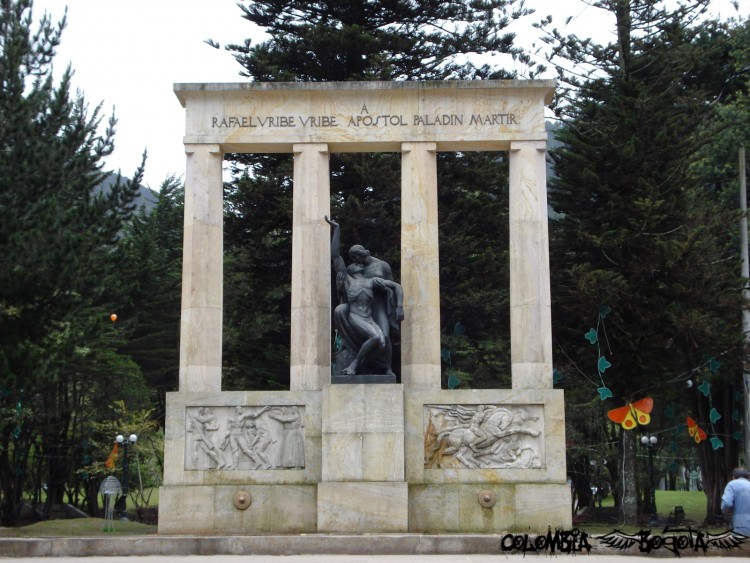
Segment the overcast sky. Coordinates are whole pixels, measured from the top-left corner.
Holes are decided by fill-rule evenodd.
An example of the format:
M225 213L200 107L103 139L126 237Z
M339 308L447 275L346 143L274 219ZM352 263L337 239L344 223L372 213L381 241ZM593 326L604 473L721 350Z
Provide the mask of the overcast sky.
M262 31L243 19L236 0L34 0L34 20L38 21L45 10L58 22L67 7L67 26L54 64L57 76L71 63L74 71L73 86L82 90L87 101L92 107L100 103L106 117L114 111L118 121L115 153L107 159L107 166L129 177L139 163L143 150L149 150L144 183L155 190L168 175L184 176L185 161L182 140L184 129L184 112L173 92L173 84L184 82L239 82L241 68L228 51L211 48L203 41L210 38L222 44L240 43L249 36L255 41L263 39ZM599 10L587 6L580 0L527 0L528 6L538 6L537 13L515 30L528 48L534 40L531 23L550 12L550 5L555 5L557 24L561 27L566 16L574 16L574 21L567 27L580 35L606 31L610 28L601 18ZM728 0L715 0L712 4L725 18L738 15ZM747 18L750 2L743 2L742 14Z

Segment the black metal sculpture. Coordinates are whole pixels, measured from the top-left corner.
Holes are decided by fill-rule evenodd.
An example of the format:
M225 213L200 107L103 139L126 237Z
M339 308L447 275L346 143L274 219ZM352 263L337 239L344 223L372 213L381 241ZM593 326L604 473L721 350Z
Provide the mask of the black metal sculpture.
M398 330L400 321L404 319L403 306L403 292L401 286L394 281L391 269L387 262L375 258L361 245L352 246L349 252L352 262L347 268L340 254L340 225L326 216L325 219L333 229L331 244L331 255L336 277L336 284L340 302L334 310L334 323L343 343L342 353L347 354L346 367L340 366L334 375L354 376L364 374L395 376L392 367L392 346L390 335L392 330Z

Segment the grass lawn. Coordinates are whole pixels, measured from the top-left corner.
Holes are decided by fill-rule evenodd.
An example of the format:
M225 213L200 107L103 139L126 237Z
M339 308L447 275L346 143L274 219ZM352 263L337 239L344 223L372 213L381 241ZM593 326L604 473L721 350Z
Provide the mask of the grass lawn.
M706 514L706 497L704 493L699 491L666 491L656 490L655 495L657 513L660 519L666 519L676 506L682 506L685 512L685 520L690 521L693 525L697 525L704 521ZM602 501L602 507L614 507L614 498L609 496Z
M706 516L707 501L706 496L703 492L695 491L655 491L657 512L662 517L668 516L675 506L682 506L685 512L685 519L694 525L698 525L703 522Z
M653 528L660 528L666 525L667 519L676 506L682 506L686 516L680 526L689 526L695 528L700 528L706 516L706 497L704 493L699 491L663 491L657 490L655 496L658 519L658 523L649 525ZM645 526L639 526L635 527L621 526L616 523L593 523L587 522L577 526L591 534L601 534L610 532L614 527L623 531L636 532ZM602 508L608 508L614 507L614 498L610 496L602 500ZM708 529L714 533L728 529L728 524L721 527Z
M134 521L123 521L115 519L112 526L113 531L104 531L105 525L105 520L101 518L74 518L70 519L62 519L50 520L13 528L0 528L0 537L83 537L117 535L144 535L157 533L157 526ZM141 504L145 504L145 499L148 498L148 507L158 507L159 488L146 489ZM136 504L130 495L127 503L129 515L134 518ZM100 502L104 501L100 497Z
M78 518L72 519L49 520L15 528L0 528L0 537L82 537L119 535L145 535L157 533L157 527L135 522L114 520L112 532L104 532L105 520L98 518Z
M139 506L148 507L156 507L159 503L159 487L154 487L152 488L145 488L142 493L138 493ZM131 489L128 500L128 507L135 507L136 504L133 500L133 489Z
M16 528L0 528L0 537L83 537L117 535L145 535L157 533L157 527L136 522L115 520L113 524L114 532L104 532L105 520L98 518L81 518L79 519L52 520ZM685 512L684 526L700 527L706 515L706 498L704 492L666 491L656 491L656 501L659 523L653 526L655 528L664 526L667 518L676 506L682 506ZM641 527L627 527L619 526L615 523L584 523L577 527L591 534L606 534L616 528L626 532L637 532ZM614 506L614 500L611 496L603 499L602 506L605 508ZM726 530L726 527L711 529L713 533ZM155 506L152 496L150 505Z

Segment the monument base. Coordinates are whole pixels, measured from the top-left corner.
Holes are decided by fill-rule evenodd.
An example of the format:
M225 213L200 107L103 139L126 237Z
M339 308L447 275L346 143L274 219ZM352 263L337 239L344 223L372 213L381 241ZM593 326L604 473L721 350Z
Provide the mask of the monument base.
M397 384L396 375L375 374L363 374L359 375L331 375L331 384Z
M409 485L409 532L415 532L432 534L461 533L491 534L509 530L541 533L548 529L568 529L572 526L570 504L570 486L566 484L537 484L529 483L511 484L489 483L440 483Z
M165 484L160 488L159 534L398 534L493 534L509 531L529 533L572 527L571 492L566 481L563 392L551 389L495 390L408 389L401 384L383 385L327 385L320 391L293 391L168 393L165 450ZM304 457L294 463L285 461L292 451L284 445L298 446L304 440ZM471 430L472 422L486 433L481 439ZM262 454L268 463L259 466L252 457ZM235 431L237 417L242 417L242 434ZM232 437L238 447L232 452Z
M158 530L160 534L262 534L271 533L280 534L313 533L317 531L317 487L313 485L293 485L249 484L238 485L160 486ZM239 493L245 495L246 500L244 505L237 502Z
M355 357L348 349L343 348L336 352L332 369L331 380L331 384L365 384L396 383L396 376L392 374L388 375L385 371L391 371L384 365L362 364L359 369L365 373L354 375L346 375L342 372L354 361Z
M323 482L318 485L317 497L318 505L318 531L325 533L401 533L408 531L408 485L404 482Z

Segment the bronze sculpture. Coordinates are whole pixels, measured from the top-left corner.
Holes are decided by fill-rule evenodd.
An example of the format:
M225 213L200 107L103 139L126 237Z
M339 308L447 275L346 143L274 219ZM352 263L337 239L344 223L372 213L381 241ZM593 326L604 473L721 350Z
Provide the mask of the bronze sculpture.
M392 368L392 355L391 330L398 330L399 322L404 319L403 306L403 292L401 286L393 280L391 269L387 263L374 257L361 245L352 246L349 253L353 261L347 268L340 254L340 225L326 216L325 220L333 227L331 243L331 255L336 277L337 292L340 300L334 311L334 323L347 353L353 358L341 371L341 375L376 374L395 375Z

